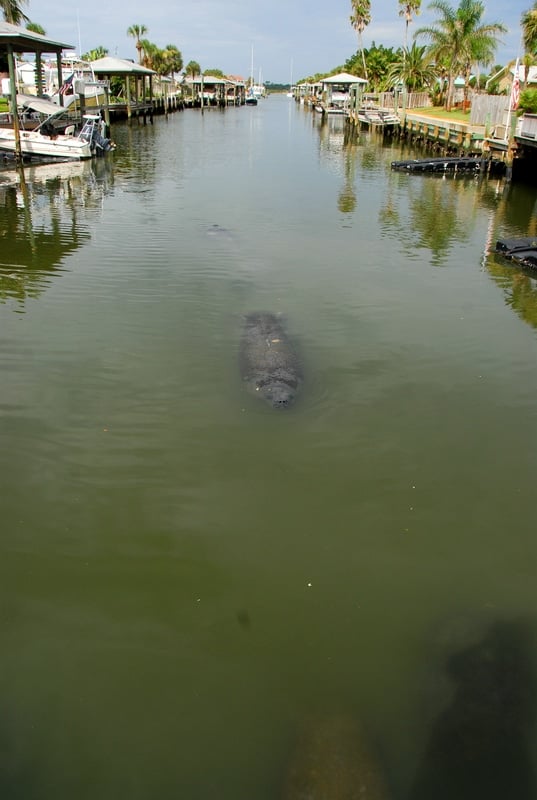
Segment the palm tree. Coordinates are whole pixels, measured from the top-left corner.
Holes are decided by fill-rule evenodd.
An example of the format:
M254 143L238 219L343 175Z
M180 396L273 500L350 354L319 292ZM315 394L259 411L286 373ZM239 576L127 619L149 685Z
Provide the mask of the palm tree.
M184 70L186 76L190 76L193 78L201 74L201 68L199 63L191 60L186 66Z
M394 87L403 82L409 91L419 91L431 88L439 77L439 71L425 45L420 46L413 42L411 48L403 51L399 60L390 66L387 76L387 86Z
M408 27L412 20L414 15L418 15L420 12L421 4L421 0L399 0L399 15L405 18L404 50L406 51L408 47Z
M460 0L459 8L455 9L445 0L433 0L427 8L440 12L440 17L436 25L421 28L415 33L415 37L426 36L430 42L428 52L435 58L438 65L444 65L447 73L448 85L446 100L446 109L450 110L453 102L454 82L459 72L463 72L469 80L469 64L484 63L492 58L498 43L497 35L507 31L506 27L500 23L481 24L485 8L481 0Z
M192 77L192 80L201 73L201 68L198 62L191 60L186 66L184 70L186 76ZM194 85L192 82L192 101L194 98Z
M109 54L108 49L103 46L99 46L91 50L81 56L83 60L91 62L103 58Z
M34 22L28 22L26 25L26 29L31 32L46 36L46 32L44 28L39 24Z
M167 72L164 74L172 75L180 72L183 66L183 58L179 49L174 44L168 44L164 49L164 57L167 67Z
M139 51L140 55L140 64L150 69L153 69L153 62L156 58L158 49L157 45L151 42L147 39L143 39L139 41L140 49Z
M537 0L536 1L531 9L523 13L521 20L521 24L525 51L534 55L537 53Z
M127 35L131 37L136 39L135 46L138 52L139 63L142 64L142 53L143 47L141 41L141 37L148 32L148 29L143 25L134 24L127 29Z
M351 0L352 13L350 17L351 24L358 34L359 48L361 52L364 72L364 78L368 80L367 68L366 64L362 38L363 31L371 21L371 9L370 0Z
M23 13L20 3L16 0L0 0L0 5L5 21L15 25L19 25L23 22L30 22L29 18ZM21 0L21 2L26 3L29 1L27 0Z

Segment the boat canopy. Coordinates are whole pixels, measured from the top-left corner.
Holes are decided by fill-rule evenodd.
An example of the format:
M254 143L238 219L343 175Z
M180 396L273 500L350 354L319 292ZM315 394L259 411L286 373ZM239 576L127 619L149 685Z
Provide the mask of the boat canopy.
M17 94L17 107L28 109L47 116L54 116L65 112L66 108L43 98L30 95Z

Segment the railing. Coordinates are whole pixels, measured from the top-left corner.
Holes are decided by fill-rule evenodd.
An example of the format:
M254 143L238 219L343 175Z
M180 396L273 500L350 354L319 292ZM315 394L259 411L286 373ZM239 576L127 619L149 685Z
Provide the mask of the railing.
M525 114L522 118L522 122L520 130L520 136L524 138L531 139L537 139L537 115L529 114Z

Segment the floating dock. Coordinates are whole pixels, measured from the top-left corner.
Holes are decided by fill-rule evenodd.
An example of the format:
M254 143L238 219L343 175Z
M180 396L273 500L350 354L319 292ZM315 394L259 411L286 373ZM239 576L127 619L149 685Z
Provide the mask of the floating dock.
M486 159L467 157L435 157L437 158L419 159L415 159L399 161L393 161L391 164L392 169L411 172L433 172L437 173L456 172L477 173L486 170L488 163Z
M508 239L502 239L497 241L495 251L508 259L516 262L521 266L537 271L537 238L533 238L525 237L526 238Z

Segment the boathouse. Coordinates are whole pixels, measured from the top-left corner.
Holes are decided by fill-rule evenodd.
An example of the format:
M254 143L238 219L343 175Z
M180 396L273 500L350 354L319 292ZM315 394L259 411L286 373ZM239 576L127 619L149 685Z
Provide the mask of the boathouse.
M17 103L15 53L34 53L36 61L36 92L38 96L43 96L43 85L41 80L42 70L42 55L47 54L56 54L58 75L62 76L61 56L64 49L74 50L74 46L66 43L56 41L6 22L0 22L0 63L4 61L4 66L0 66L0 76L5 77L6 72L9 79L10 106L16 145L16 156L22 160L22 153L20 147L20 133ZM63 98L60 94L61 105Z
M110 82L113 77L121 77L123 84L123 97L117 101L108 103L107 108L111 117L119 118L126 117L129 121L134 116L143 118L145 122L148 115L152 120L154 101L153 78L157 75L155 71L137 64L129 60L106 56L90 63L95 75L103 80Z
M320 102L315 108L324 113L347 113L350 101L350 90L352 86L364 86L368 83L366 80L346 72L342 72L320 80L321 88L321 97Z

